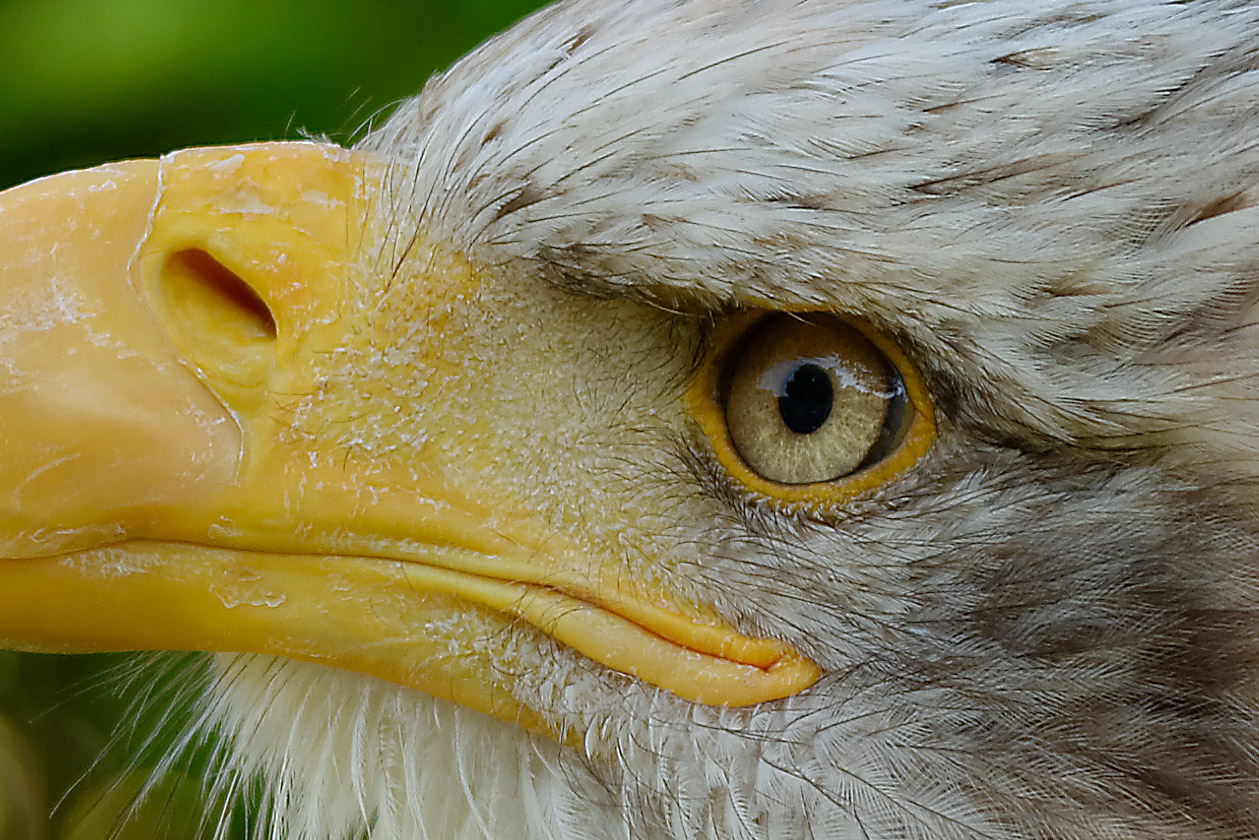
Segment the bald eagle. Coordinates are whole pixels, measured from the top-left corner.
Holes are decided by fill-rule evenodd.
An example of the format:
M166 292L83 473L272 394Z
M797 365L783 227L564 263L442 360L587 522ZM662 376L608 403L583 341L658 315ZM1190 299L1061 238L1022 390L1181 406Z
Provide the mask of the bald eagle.
M303 142L190 150L43 179L0 194L0 557L0 644L30 651L180 649L209 653L178 693L194 710L188 744L212 730L227 739L208 784L225 796L259 782L266 796L261 835L274 840L517 838L524 840L1221 840L1259 836L1259 7L1247 0L568 0L534 15L435 78L355 149Z

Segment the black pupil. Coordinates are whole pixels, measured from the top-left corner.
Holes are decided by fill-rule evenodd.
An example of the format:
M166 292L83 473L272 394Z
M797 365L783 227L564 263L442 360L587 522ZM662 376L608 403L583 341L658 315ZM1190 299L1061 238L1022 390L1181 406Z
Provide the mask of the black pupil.
M821 427L830 415L834 397L832 384L826 372L818 365L806 363L794 369L782 388L777 398L779 412L784 422L791 431L803 435L812 433Z

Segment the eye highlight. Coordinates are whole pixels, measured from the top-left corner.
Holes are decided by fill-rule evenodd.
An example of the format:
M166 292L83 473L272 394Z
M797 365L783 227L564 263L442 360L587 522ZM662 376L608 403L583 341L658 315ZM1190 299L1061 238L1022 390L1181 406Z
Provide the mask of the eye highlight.
M741 316L719 331L713 352L690 397L691 407L725 469L755 491L781 500L822 504L838 502L890 480L917 460L929 447L935 433L930 404L923 386L903 355L890 341L864 326L825 314Z

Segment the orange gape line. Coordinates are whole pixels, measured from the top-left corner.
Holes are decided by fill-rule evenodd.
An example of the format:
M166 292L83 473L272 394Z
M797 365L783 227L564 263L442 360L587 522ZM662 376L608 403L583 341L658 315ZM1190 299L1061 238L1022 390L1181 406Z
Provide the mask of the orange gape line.
M559 734L514 699L490 659L457 655L456 640L431 628L451 626L450 614L477 605L516 615L599 663L699 703L740 706L797 694L817 679L817 667L789 649L765 668L699 653L620 616L544 587L482 578L425 564L389 560L248 552L163 543L128 543L64 557L0 561L0 646L48 652L82 652L143 649L174 649L271 654L351 670L410 687L540 731Z

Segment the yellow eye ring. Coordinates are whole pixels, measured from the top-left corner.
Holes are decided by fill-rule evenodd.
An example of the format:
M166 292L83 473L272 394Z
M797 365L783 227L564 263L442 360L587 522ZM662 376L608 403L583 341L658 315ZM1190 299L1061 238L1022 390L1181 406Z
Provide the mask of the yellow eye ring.
M936 436L932 405L923 382L904 354L890 339L859 319L809 312L775 314L753 310L731 317L714 332L709 352L685 395L686 407L706 437L718 461L727 472L754 493L773 500L816 511L836 506L891 481L912 466L930 447ZM750 465L733 438L727 413L731 362L739 362L742 349L770 319L794 317L804 320L830 320L856 333L878 352L903 385L905 404L904 424L897 433L895 444L882 458L858 465L854 471L826 480L789 483L764 476Z

